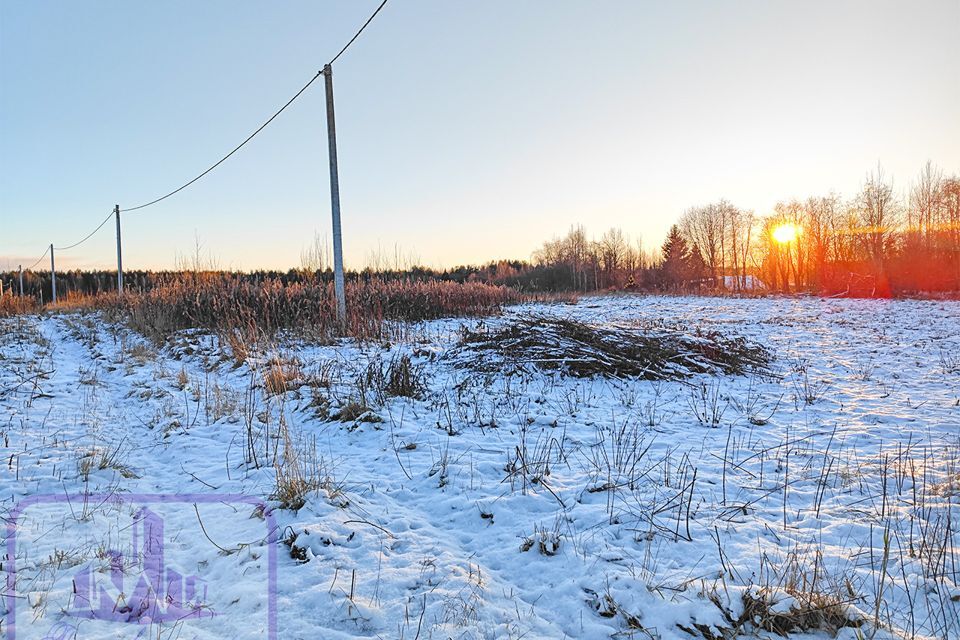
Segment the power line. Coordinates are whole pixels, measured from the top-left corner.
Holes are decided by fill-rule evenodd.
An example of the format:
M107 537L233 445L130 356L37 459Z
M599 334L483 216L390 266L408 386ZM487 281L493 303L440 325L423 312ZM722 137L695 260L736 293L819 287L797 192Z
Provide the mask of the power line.
M274 120L316 81L324 72L318 71L300 90L265 122L259 127L242 142L211 166L195 177L172 191L160 197L145 203L120 210L122 212L130 212L142 209L158 203L185 189L207 175L248 143ZM352 45L385 5L387 0L383 1L347 43L331 60L328 64L332 65Z
M298 98L323 74L322 70L316 73L304 86L266 121L237 146L211 166L187 182L167 194L145 203L124 209L118 210L122 212L133 212L158 203L176 194L190 186L211 172L242 148L263 130ZM35 267L45 258L52 248L59 251L69 250L79 246L91 238L108 222L115 212L111 211L95 229L78 242L62 247L49 246L36 262L26 269L31 270ZM383 0L370 16L353 36L335 56L329 61L328 65L333 65L359 37L387 3L387 0Z
M241 143L214 164L198 175L189 181L165 195L148 202L132 207L121 209L121 212L130 212L145 208L162 201L172 196L193 184L208 174L225 161L244 146L258 134L278 116L304 92L323 72L318 71L296 94L265 122Z
M114 213L112 210L103 221L91 232L81 240L68 246L60 247L53 246L54 250L61 251L69 250L79 246L94 236L110 219ZM42 255L31 265L24 270L30 271L40 263L48 254L51 248L49 245Z
M84 243L96 234L110 219L115 214L112 210L103 221L90 233L81 240L71 245L60 247L53 247L59 251L63 251L72 249Z
M49 253L50 247L48 246L44 253L37 260L37 261L25 269L25 271L30 271L40 263L47 255Z
M371 15L366 22L362 25L358 31L347 43L340 51L328 64L331 65L347 50L376 16L384 6L388 0L384 0Z

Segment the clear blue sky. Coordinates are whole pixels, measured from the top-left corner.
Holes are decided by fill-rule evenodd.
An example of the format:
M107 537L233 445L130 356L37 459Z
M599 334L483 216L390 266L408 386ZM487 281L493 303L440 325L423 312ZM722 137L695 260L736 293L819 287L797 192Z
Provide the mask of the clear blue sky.
M841 191L849 196L880 161L903 190L928 158L951 173L960 172L960 7L959 1L823 1L649 2L392 0L334 69L347 266L359 266L372 249L399 246L435 266L528 256L542 241L581 221L595 234L615 225L655 246L683 209L723 197L763 215L780 199ZM64 246L81 238L119 202L122 208L155 198L193 176L238 143L286 100L341 47L378 4L378 0L280 2L226 1L0 1L0 269L34 261L51 241ZM160 269L191 250L197 237L225 268L292 267L315 232L330 233L323 88L320 81L245 149L191 189L125 219L125 265ZM92 241L57 258L65 268L113 266L113 227L109 225Z

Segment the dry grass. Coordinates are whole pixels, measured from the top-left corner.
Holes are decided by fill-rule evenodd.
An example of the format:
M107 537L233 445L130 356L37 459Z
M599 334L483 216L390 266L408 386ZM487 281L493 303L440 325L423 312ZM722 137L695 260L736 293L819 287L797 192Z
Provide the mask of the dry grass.
M850 599L845 599L834 594L803 590L787 590L795 601L787 608L778 608L778 597L769 591L760 590L746 592L743 596L743 612L735 622L735 631L744 635L754 635L757 630L769 631L784 637L799 632L824 631L834 637L840 629L847 627L859 628L867 622L864 618L857 616L848 606Z
M82 454L77 462L77 471L84 482L88 482L90 474L94 471L111 469L117 472L124 478L130 479L139 477L124 460L125 450L122 443L112 447L102 447L94 448Z
M312 494L322 492L330 503L344 509L350 504L343 492L343 487L335 482L324 461L316 452L316 436L306 437L298 431L291 431L285 420L281 409L277 434L279 446L274 455L275 487L271 499L276 500L281 508L296 511L303 507Z
M0 298L0 317L6 317L28 313L32 313L38 311L40 307L36 300L31 297L22 297L7 295L2 295Z
M264 386L268 395L282 394L297 388L304 382L301 366L297 359L283 358L278 356L272 359L269 365L263 374Z
M413 363L409 355L393 355L387 362L379 358L373 359L357 381L358 393L363 400L370 398L383 405L388 397L399 397L418 398L422 397L426 390L426 383L422 365Z
M102 310L150 337L162 340L177 330L192 328L210 329L228 335L273 335L282 330L295 330L326 341L344 335L361 339L378 340L392 338L391 322L428 320L446 317L490 315L499 312L504 305L521 301L521 294L509 288L476 283L457 284L452 282L374 279L347 283L347 321L342 330L337 321L333 284L324 282L284 283L273 278L257 282L232 274L211 271L207 273L185 273L145 293L105 294L94 296L69 295L54 307L60 310ZM235 352L235 357L242 360L245 354Z

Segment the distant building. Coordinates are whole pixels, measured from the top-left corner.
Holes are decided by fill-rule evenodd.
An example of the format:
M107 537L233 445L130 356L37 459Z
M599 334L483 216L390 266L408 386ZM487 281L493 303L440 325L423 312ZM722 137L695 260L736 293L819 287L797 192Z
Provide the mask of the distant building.
M760 279L753 275L738 276L723 276L723 280L724 288L728 290L733 290L754 291L766 290L767 287Z

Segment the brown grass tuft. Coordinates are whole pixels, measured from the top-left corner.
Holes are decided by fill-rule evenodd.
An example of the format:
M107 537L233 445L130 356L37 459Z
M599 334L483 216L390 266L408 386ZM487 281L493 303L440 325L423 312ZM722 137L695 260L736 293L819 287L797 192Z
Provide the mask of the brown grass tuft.
M276 357L271 360L263 375L264 386L268 395L279 395L298 388L303 381L303 375L300 364L297 360Z

